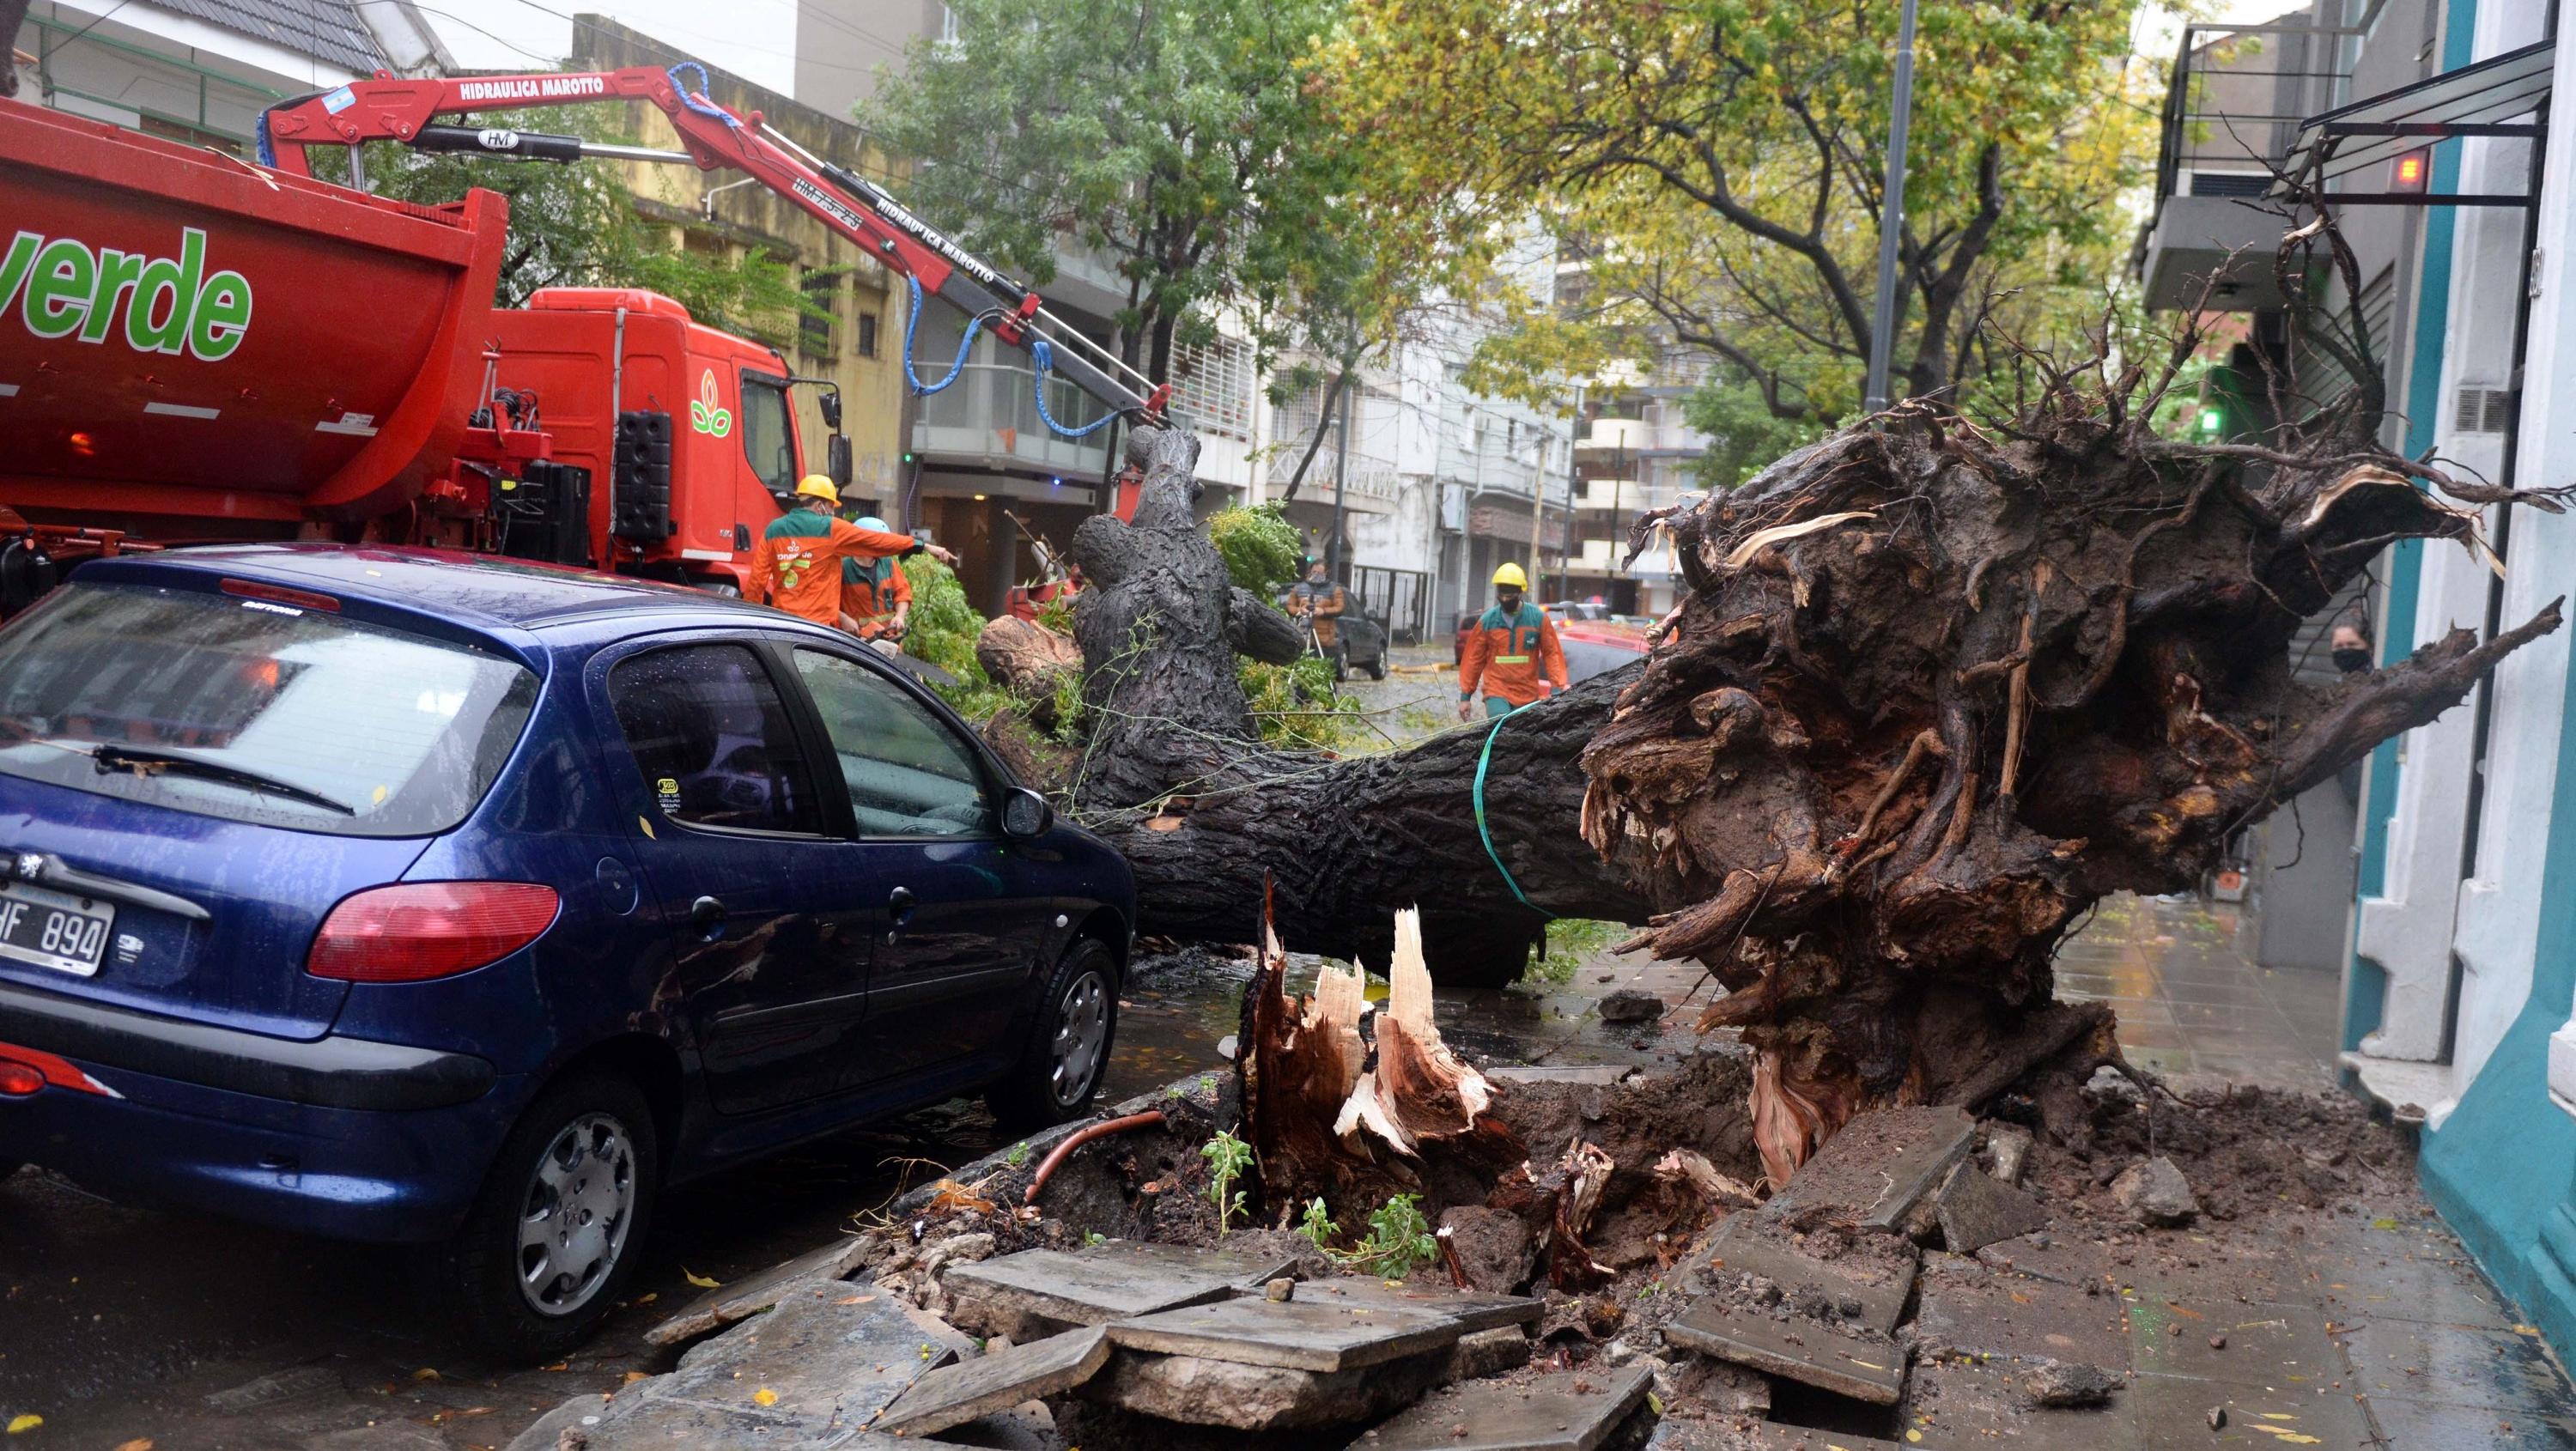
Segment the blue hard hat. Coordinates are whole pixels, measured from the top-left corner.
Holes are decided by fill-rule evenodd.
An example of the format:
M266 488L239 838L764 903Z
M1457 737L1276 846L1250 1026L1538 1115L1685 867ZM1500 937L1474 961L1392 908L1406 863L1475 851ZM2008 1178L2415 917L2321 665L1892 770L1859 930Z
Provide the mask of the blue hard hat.
M884 519L874 516L866 516L853 521L856 527L882 532L891 532L890 527Z

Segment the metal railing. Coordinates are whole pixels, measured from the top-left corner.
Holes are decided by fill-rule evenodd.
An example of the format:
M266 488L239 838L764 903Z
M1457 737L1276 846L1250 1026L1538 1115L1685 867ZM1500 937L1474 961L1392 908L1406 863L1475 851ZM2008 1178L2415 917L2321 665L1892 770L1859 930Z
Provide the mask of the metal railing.
M2261 197L2271 187L2269 165L2284 159L2302 119L2343 102L2350 75L2345 41L2363 34L2355 28L2316 25L2294 20L2249 25L2186 24L2161 118L2155 209L2176 195Z
M1394 644L1417 644L1437 633L1433 627L1435 581L1429 573L1372 566L1353 565L1347 586L1363 613L1385 625Z

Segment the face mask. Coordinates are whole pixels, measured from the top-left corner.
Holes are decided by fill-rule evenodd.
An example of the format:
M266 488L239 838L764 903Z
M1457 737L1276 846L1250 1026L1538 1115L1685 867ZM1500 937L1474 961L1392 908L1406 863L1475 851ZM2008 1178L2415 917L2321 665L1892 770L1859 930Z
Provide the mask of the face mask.
M1506 590L1498 593L1498 602L1502 610L1508 613L1517 612L1522 602L1522 595L1519 591Z
M2348 673L2365 671L2371 668L2371 653L2364 647L2347 647L2332 650L2332 659L2338 669Z

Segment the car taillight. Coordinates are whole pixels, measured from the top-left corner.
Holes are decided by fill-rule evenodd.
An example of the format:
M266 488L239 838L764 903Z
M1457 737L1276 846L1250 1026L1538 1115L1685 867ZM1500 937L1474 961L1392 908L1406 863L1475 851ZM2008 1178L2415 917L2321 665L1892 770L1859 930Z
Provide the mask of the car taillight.
M47 1080L44 1074L32 1065L0 1059L0 1096L22 1097L34 1094L46 1086Z
M530 943L553 922L560 900L552 887L528 883L434 882L390 886L359 892L338 903L318 930L305 969L314 976L357 982L409 982L445 977L487 965Z

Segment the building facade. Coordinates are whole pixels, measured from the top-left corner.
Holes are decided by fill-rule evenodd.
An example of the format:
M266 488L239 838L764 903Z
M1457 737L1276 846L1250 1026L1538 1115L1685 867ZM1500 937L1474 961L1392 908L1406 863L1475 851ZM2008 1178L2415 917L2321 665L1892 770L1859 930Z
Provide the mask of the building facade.
M2218 153L2213 136L2261 134L2269 160L2303 166L2351 200L2339 209L2363 263L2361 296L2331 296L2327 308L2388 338L2391 445L2527 488L2576 478L2576 116L2551 104L2559 80L2575 78L2549 0L2402 0L2340 6L2326 0L2256 36L2188 35L2167 120L2167 156L2139 268L2151 304L2233 306L2252 313L2249 346L2295 350L2299 327L2260 275L2225 263L2230 237L2280 224L2226 200L2266 191L2261 165ZM2576 1350L2576 734L2569 733L2569 631L2561 629L2513 653L2468 701L2377 751L2353 794L2355 882L2341 951L2346 1081L2404 1123L2420 1125L2423 1186L2487 1272L2563 1356ZM2454 544L2409 543L2386 551L2363 605L2383 664L2458 627L2489 635L2529 619L2576 580L2576 521L2535 511L2488 509L2480 526L2501 567ZM2290 77L2251 78L2248 56L2266 50ZM2207 120L2233 106L2248 122L2230 129ZM2222 417L2242 400L2213 398Z

